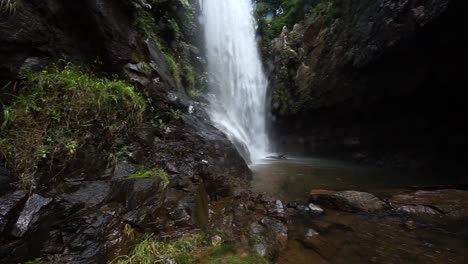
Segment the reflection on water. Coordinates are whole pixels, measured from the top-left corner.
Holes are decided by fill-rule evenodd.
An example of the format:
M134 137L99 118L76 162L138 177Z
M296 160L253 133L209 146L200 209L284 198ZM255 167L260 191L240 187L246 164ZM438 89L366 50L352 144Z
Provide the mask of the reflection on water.
M448 185L458 183L462 183L467 178L456 175L445 175L441 177L427 173L423 173L412 171L384 169L376 167L364 166L357 164L348 162L315 158L291 158L286 160L264 160L263 163L250 166L255 175L252 184L254 191L271 193L283 200L304 200L311 189L352 190L357 190L366 191L383 194L390 189L394 189L418 186L435 186Z
M390 211L373 214L364 214L348 213L327 209L323 216L294 216L289 220L288 246L280 255L276 263L287 264L331 263L336 264L355 263L468 263L468 221L444 218L414 219ZM402 191L409 187L420 187L441 186L466 183L467 178L456 175L435 175L399 170L388 170L379 168L362 166L351 163L323 159L305 158L277 161L268 161L251 167L254 173L253 189L258 192L266 192L277 198L287 201L296 200L307 201L308 193L312 189L351 190L369 191L381 197ZM309 240L303 238L310 228L320 234Z

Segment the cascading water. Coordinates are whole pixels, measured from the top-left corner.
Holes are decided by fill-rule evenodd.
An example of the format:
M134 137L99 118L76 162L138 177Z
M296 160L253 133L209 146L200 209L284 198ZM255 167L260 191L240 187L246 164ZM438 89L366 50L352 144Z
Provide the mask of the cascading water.
M208 60L209 82L211 93L208 97L211 105L209 112L212 120L218 128L227 134L246 159L254 163L267 155L269 142L266 130L266 103L267 81L263 71L256 41L255 24L252 12L253 12L252 0L203 0L203 8L205 28L206 51Z

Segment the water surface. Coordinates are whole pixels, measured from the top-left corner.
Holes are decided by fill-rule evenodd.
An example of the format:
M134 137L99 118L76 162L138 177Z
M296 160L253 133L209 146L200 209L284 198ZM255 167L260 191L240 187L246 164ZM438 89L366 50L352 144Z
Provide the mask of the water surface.
M342 212L326 208L323 216L298 215L291 217L288 222L288 242L286 248L280 255L276 263L281 264L304 264L327 263L337 264L360 263L435 263L468 263L468 221L443 218L413 218L390 211L372 214ZM451 174L443 175L425 172L380 168L342 161L319 158L293 158L286 160L264 160L259 164L250 166L254 173L252 188L258 192L265 192L284 201L297 200L307 201L308 194L311 189L352 190L369 191L381 197L389 196L395 193L413 191L409 189L421 187L443 186L466 183L467 177ZM320 234L313 238L311 243L305 241L304 236L311 228Z
M408 188L435 186L443 186L463 183L468 182L467 177L462 175L439 175L429 172L423 172L401 169L392 169L361 165L356 163L322 158L291 157L286 160L263 160L259 163L251 166L254 176L252 184L253 189L258 192L264 192L275 194L279 199L290 200L305 199L311 189L350 190L366 191L384 195L391 190L396 190Z

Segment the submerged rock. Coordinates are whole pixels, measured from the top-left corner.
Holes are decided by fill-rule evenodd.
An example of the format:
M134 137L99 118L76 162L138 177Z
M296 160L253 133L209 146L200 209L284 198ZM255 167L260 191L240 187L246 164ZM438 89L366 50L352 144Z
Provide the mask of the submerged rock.
M443 190L425 191L418 191L411 193L401 194L393 196L389 201L392 208L399 211L411 214L432 215L443 215L457 219L468 219L468 191L448 189Z
M307 208L308 208L311 214L323 214L324 212L324 210L320 207L312 203L310 203Z
M310 202L312 202L340 210L352 212L360 211L367 212L374 212L383 210L385 206L384 202L372 194L364 192L352 191L347 191L335 192L327 190L312 190L310 193Z

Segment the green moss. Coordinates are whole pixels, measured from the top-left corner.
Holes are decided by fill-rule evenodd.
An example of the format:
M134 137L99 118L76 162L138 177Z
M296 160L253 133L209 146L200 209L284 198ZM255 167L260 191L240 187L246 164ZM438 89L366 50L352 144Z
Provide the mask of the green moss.
M134 25L139 31L142 34L147 37L155 37L156 35L156 31L154 26L155 24L154 18L150 12L145 10L140 10L135 14Z
M195 85L196 81L194 68L193 67L189 62L185 62L183 65L184 74L184 78L186 82L186 90L191 90L195 89Z
M145 75L146 74L148 76L150 76L152 72L153 71L151 67L147 62L142 61L140 62L142 66L143 67L141 67Z
M49 71L31 73L27 76L27 80L23 82L21 91L10 106L3 107L2 129L0 133L0 152L6 160L7 164L19 181L21 186L25 188L29 187L40 164L46 163L51 167L64 166L72 159L79 148L99 137L101 145L108 144L112 145L115 138L125 135L134 125L142 121L146 102L130 85L123 81L115 79L99 78L84 70L69 64L64 69L55 68ZM59 157L61 162L54 163Z
M187 95L193 100L198 100L198 95L194 89L190 89L188 90L187 91Z
M168 21L171 28L174 34L175 41L178 42L179 42L182 36L182 34L179 27L177 23L174 19L169 19Z
M172 55L166 52L165 55L167 63L168 62L171 73L175 81L178 86L181 86L181 82L180 69L178 64Z
M154 168L152 169L144 169L137 172L129 176L128 179L133 179L152 178L159 178L163 181L165 189L170 182L168 177L168 173L163 169L159 168Z
M171 260L175 261L178 264L188 264L193 263L193 259L190 253L195 249L201 246L202 240L202 236L198 234L190 235L174 240L156 241L150 236L146 236L142 241L137 244L132 252L131 256L120 257L112 262L114 263L125 264L131 264L136 263L141 264L164 263L172 263Z
M229 254L235 254L236 252L236 248L234 245L230 244L223 244L218 247L214 248L210 254L211 255L209 256L214 258Z

